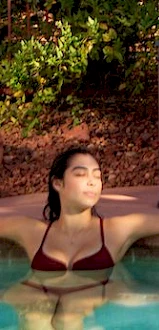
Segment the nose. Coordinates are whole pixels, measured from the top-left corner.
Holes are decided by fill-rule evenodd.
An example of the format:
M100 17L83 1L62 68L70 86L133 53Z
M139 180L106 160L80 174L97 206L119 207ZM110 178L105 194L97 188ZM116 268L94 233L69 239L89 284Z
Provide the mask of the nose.
M95 186L95 181L93 177L92 176L88 176L87 185L90 186Z

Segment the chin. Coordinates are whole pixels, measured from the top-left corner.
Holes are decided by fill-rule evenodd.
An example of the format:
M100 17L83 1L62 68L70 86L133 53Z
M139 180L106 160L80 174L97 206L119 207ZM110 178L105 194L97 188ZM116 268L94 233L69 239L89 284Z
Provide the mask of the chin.
M85 204L81 206L82 210L84 210L84 211L88 209L92 209L96 204L97 203L88 203L90 202L86 203Z
M99 199L100 198L86 198L86 196L83 197L82 195L82 199L81 197L79 202L79 200L77 201L78 200L74 201L74 202L78 210L80 210L80 212L82 212L88 209L92 209L97 203Z

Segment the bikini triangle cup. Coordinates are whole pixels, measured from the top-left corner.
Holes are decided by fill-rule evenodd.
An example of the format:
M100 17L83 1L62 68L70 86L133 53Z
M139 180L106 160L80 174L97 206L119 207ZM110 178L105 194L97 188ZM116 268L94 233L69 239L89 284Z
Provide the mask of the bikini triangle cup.
M78 260L71 265L69 265L69 269L74 270L99 270L109 268L114 266L114 263L109 251L105 245L104 238L103 224L103 220L104 219L100 218L100 229L102 245L100 250L93 254L94 255L87 256L79 260ZM47 228L43 238L40 246L37 252L34 257L31 265L32 269L36 270L45 271L66 271L68 268L64 263L56 259L46 255L43 251L43 246L51 226L51 223Z

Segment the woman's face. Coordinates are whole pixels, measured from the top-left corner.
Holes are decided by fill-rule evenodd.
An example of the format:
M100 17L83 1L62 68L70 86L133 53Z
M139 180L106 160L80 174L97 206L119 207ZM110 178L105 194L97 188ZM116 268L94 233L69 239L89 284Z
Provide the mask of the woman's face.
M61 198L61 203L69 204L73 208L81 208L79 209L92 208L96 204L100 197L102 188L102 184L101 173L99 165L95 159L91 155L87 154L78 154L73 156L68 167L65 171L63 181L59 190L60 200Z

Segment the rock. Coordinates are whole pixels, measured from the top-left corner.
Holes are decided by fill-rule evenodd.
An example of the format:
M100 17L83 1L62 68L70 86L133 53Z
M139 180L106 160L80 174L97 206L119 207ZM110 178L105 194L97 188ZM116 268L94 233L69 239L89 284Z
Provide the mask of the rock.
M137 129L139 132L144 131L145 127L145 125L143 124L139 124L137 127Z
M144 177L145 177L146 181L147 180L150 178L150 173L147 172Z
M152 145L154 148L158 148L159 146L159 142L157 138L156 140L152 141Z
M116 138L112 138L111 142L113 142L111 143L116 145L117 143L117 139Z
M136 130L133 134L134 140L139 136L139 134Z
M134 157L138 156L137 155L137 153L133 151L129 151L125 153L125 156L129 158Z
M103 132L101 128L99 128L95 130L95 135L100 137L101 135L102 137Z
M34 150L32 153L32 158L31 156L32 160L35 160L39 158L39 154L37 150Z
M83 123L70 129L66 128L63 133L66 141L69 140L73 139L76 140L85 141L89 141L90 139L88 125L85 123Z
M117 127L112 123L111 123L108 128L109 133L112 134L117 133L119 131L119 127Z
M9 145L5 146L5 154L9 154L10 153L12 149L11 146L7 146Z
M158 136L158 128L157 117L155 120L155 126L152 125L152 118L148 119L145 117L141 121L137 116L130 113L120 118L108 116L104 116L99 109L93 110L90 108L89 112L85 111L81 116L81 122L86 122L78 126L72 127L72 117L68 114L60 112L55 114L52 112L51 116L44 116L44 120L47 120L47 127L49 128L49 122L52 123L52 128L44 130L43 136L35 133L24 139L21 135L21 129L17 127L7 130L1 129L0 133L3 141L0 144L3 148L3 159L5 156L4 168L1 168L0 196L13 196L13 195L46 191L48 190L48 174L55 155L65 148L73 145L86 145L94 152L101 166L103 173L103 183L106 187L110 187L148 185L159 185L158 168L158 149L159 145ZM36 177L36 173L41 176Z
M121 157L123 154L123 152L118 151L116 155L117 157Z
M44 139L39 139L39 142L38 140L37 146L41 148L45 147L47 143L46 142Z
M126 134L130 134L131 133L131 129L132 128L128 127L126 129Z
M113 183L115 181L116 177L116 175L114 174L109 174L108 178L108 182L111 183Z
M50 135L49 134L45 134L43 138L45 142L47 145L51 143Z
M133 143L129 143L128 146L130 148L134 147L134 144Z
M128 115L126 119L127 119L128 122L132 122L133 120L133 115Z
M146 142L150 139L151 136L152 135L146 132L145 132L140 135L140 136L143 141Z
M3 157L4 161L4 163L9 164L11 164L15 158L15 156L13 155L8 155Z
M157 176L155 176L154 181L156 185L159 185L159 177Z
M2 164L3 158L3 141L1 135L0 136L0 166Z
M90 143L87 147L89 150L94 149L94 144L92 143Z
M135 163L133 166L133 164L128 167L128 172L133 172L135 170L136 166Z

